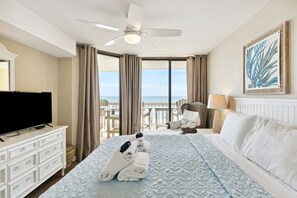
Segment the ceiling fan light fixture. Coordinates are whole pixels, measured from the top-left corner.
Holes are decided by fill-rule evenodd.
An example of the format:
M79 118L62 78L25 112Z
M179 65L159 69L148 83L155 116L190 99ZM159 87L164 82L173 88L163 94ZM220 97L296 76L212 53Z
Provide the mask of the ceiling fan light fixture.
M131 44L138 44L141 40L141 38L139 34L135 33L127 33L124 35L124 39L126 43Z

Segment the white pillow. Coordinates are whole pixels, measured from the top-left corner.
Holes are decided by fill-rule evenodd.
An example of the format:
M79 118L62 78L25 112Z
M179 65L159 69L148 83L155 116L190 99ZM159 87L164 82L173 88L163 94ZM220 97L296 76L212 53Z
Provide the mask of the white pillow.
M297 130L293 128L277 123L271 120L267 122L267 120L263 120L255 125L250 136L247 137L242 146L241 151L243 156L258 164L260 166L292 187L297 191L297 145L296 147L297 140Z
M199 112L191 111L184 109L183 113L183 117L181 121L181 125L186 125L190 123L194 123L192 122L196 123L196 126L199 126L201 122L200 119Z
M177 129L181 127L181 120L177 120L179 121L170 121L169 123L170 129Z
M181 125L181 129L186 128L196 128L196 123L191 121L189 123Z
M256 119L256 116L252 115L249 115L241 113L230 111L227 115L223 124L221 131L221 138L228 144L236 151L239 152L242 144L246 135L248 134L253 127Z

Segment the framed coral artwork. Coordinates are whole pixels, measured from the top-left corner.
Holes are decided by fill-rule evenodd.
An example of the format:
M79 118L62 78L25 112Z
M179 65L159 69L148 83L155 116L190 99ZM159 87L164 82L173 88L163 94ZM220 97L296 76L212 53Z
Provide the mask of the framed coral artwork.
M283 23L254 41L244 46L244 55L243 78L243 93L248 94L287 94L289 90L288 86L288 55L289 55L288 51L289 47L288 42L289 37L288 34L289 22L287 21Z

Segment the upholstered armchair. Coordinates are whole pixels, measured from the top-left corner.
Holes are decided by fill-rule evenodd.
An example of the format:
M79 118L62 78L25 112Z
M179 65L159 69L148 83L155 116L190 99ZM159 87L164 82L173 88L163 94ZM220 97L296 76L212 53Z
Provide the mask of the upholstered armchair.
M190 111L194 111L199 112L200 120L200 125L196 128L205 128L206 124L207 114L207 106L204 104L199 102L195 102L193 103L184 103L181 107L182 112L183 112L185 108L186 109Z

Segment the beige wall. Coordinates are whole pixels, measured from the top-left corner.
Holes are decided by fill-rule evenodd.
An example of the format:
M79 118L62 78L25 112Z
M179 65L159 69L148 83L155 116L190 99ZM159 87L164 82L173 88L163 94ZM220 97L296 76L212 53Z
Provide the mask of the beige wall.
M67 144L71 144L72 142L72 127L71 123L72 101L72 92L71 85L72 77L71 73L72 69L72 59L70 58L60 58L58 61L58 77L59 81L58 96L58 102L59 100L58 109L58 115L59 119L58 124L61 125L68 125L68 128L66 136L66 140Z
M59 67L58 71L59 79L59 104L58 106L59 110L58 112L59 118L58 125L68 125L67 136L67 144L77 145L76 144L77 118L78 107L78 81L79 77L78 72L79 72L78 61L78 56L73 58L60 58L58 62L59 62Z
M10 40L0 36L0 42L5 45L8 50L13 53L18 55L15 62L15 80L16 78L15 86L15 90L20 91L48 91L52 92L53 118L53 123L55 126L58 122L58 59L55 57L39 51L16 42Z
M72 64L73 62L72 71L72 110L72 144L75 145L76 145L77 133L78 112L78 108L79 82L79 65L78 48L76 53L77 55L77 56L73 58Z
M290 23L289 40L290 40L289 53L290 58L289 59L290 84L291 90L290 94L286 95L248 95L251 97L262 97L285 98L297 98L297 55L297 0L271 0L260 12L255 15L239 29L230 36L208 55L208 86L209 94L219 93L220 94L225 94L229 96L240 96L249 97L243 94L243 46L247 44L281 23L289 19ZM231 101L231 108L234 108L234 102Z
M53 118L53 125L67 125L67 144L76 144L77 113L78 97L78 57L70 58L58 58L18 43L0 36L0 42L5 45L8 50L13 53L18 55L15 62L15 78L16 76L15 90L20 91L48 91L52 92Z

